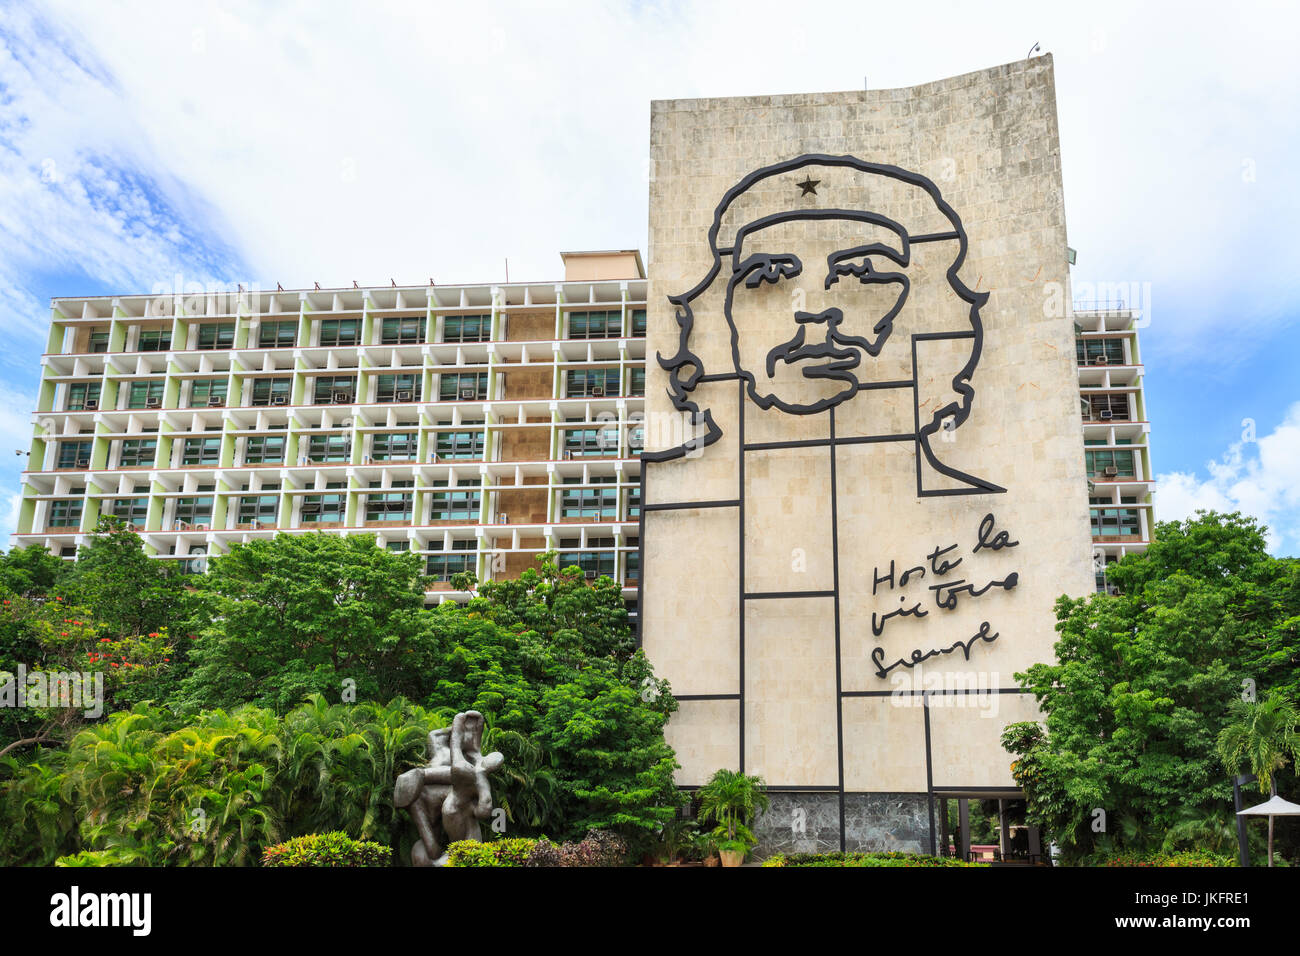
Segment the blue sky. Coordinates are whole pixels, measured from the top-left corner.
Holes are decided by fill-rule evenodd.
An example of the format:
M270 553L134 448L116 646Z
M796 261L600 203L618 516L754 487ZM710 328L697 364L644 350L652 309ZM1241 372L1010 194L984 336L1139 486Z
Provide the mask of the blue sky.
M0 308L7 347L0 349L0 431L12 449L26 449L51 296L145 292L182 282L301 286L503 279L507 257L512 280L555 278L561 249L642 247L646 236L648 106L650 99L904 86L1019 59L1037 42L1055 57L1069 241L1080 253L1074 283L1135 283L1150 320L1142 332L1160 519L1184 516L1197 507L1246 510L1270 523L1275 552L1300 555L1300 273L1294 224L1300 219L1300 191L1291 169L1300 146L1300 72L1277 47L1300 27L1295 8L1279 4L1179 5L1079 4L1048 11L1039 3L873 7L870 18L841 3L576 3L565 6L306 3L13 3L0 7ZM23 459L0 445L0 533L11 530Z

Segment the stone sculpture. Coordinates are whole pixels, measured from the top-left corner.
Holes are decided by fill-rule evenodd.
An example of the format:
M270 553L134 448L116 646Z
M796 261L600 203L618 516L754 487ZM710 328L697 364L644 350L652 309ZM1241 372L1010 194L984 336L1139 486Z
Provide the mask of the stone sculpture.
M407 809L417 826L419 840L412 848L410 858L412 866L443 866L446 862L446 847L454 842L466 840L481 841L480 822L491 816L493 805L488 776L502 766L505 757L498 751L483 756L481 749L484 720L480 712L468 711L456 715L451 726L432 731L428 738L428 764L408 771L397 777L394 793L394 806ZM439 840L445 834L446 842Z

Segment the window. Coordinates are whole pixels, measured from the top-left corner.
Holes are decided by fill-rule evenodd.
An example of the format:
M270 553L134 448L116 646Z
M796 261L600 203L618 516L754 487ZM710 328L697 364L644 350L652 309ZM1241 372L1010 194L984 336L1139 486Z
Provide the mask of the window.
M410 373L379 375L377 388L376 401L384 403L415 401L421 401L422 393L421 372Z
M580 487L581 478L565 478L565 485L575 485L575 487L566 487L561 494L561 517L570 519L613 520L618 517L618 492L616 487ZM612 484L615 480L612 476L605 478L591 478L590 484Z
M255 520L263 524L274 525L277 519L279 498L279 494L262 494L254 496L243 496L238 499L237 522L241 524L248 524Z
M109 331L92 331L89 338L89 351L92 353L106 353L109 347L110 335Z
M1084 417L1088 420L1130 420L1130 414L1128 398L1127 394L1103 394L1101 395L1089 395L1084 402Z
M1139 538L1141 529L1138 509L1112 508L1090 509L1091 532L1094 537L1124 537Z
M1135 477L1135 468L1134 453L1130 451L1085 451L1087 473L1089 477L1130 478ZM1114 474L1105 474L1108 468L1116 469Z
M431 554L427 557L426 573L439 582L449 582L453 574L472 572L476 571L477 542L471 539L451 541L451 551L442 551Z
M352 376L317 376L314 381L313 399L315 404L328 404L332 402L350 403L355 399L356 391L356 378Z
M444 373L439 376L439 401L474 400L485 400L487 396L488 372L467 372L465 373ZM474 393L472 399L468 396L470 392Z
M569 370L566 374L566 396L571 397L590 396L594 395L613 396L619 394L619 372L617 368L605 369L581 369Z
M411 549L409 540L400 540L387 542L385 546L386 550L390 552L401 553L407 552Z
M462 315L460 316L445 316L443 320L443 342L483 342L489 340L491 332L491 315Z
M208 437L189 437L184 440L182 452L182 466L214 466L219 464L222 438L218 436Z
M338 434L311 435L306 456L314 462L347 462L350 458L351 443L349 434L342 433Z
M625 571L625 581L633 582L639 579L639 550L633 550L624 553Z
M345 319L321 320L320 325L319 346L335 347L355 345L360 342L360 319Z
M634 368L630 370L629 395L636 397L644 397L645 393L646 375L646 370L643 368Z
M563 434L563 445L565 456L570 458L616 456L618 452L618 430L616 426L606 426L565 430Z
M647 333L647 311L644 309L634 309L631 313L631 334L635 337L645 337Z
M1076 358L1080 366L1091 365L1124 365L1123 339L1088 339L1076 338Z
M372 435L371 456L374 461L413 460L418 457L418 433L379 433Z
M224 405L226 403L228 387L228 379L224 378L194 380L191 384L189 407L203 407L214 404Z
M446 521L477 521L480 515L481 491L478 486L460 485L456 489L436 492L432 494L431 522ZM434 481L434 487L447 488L447 480Z
M177 498L174 515L174 519L178 526L182 524L186 525L205 524L210 524L214 498L210 496L185 497Z
M568 312L569 330L568 339L621 338L621 310L599 311Z
M383 319L381 334L381 344L416 344L424 342L425 321L424 317L397 317Z
M411 492L392 491L383 493L366 495L365 521L400 521L411 522L413 513L413 496Z
M199 326L197 348L201 350L228 349L233 348L234 342L235 327L234 323L207 323Z
M629 489L627 497L627 510L626 514L627 518L632 519L638 518L640 514L641 493L640 486Z
M96 382L78 382L69 384L66 405L66 410L84 410L89 402L92 406L97 408L101 392L101 384Z
M132 381L129 386L127 408L132 409L140 409L148 407L161 407L164 390L164 380L146 380L144 381Z
M343 522L346 513L345 495L340 493L332 494L306 495L302 500L302 523Z
M436 453L440 460L482 460L484 456L485 440L484 431L469 431L465 432L437 432Z
M143 352L156 352L169 350L171 346L171 329L142 329L139 334L137 346L137 350Z
M120 442L120 454L118 464L119 468L136 467L153 467L157 451L157 439L152 437L147 439L125 439Z
M56 468L61 469L89 469L92 445L92 441L59 442Z
M255 406L288 405L291 391L291 377L265 378L254 379L251 404Z
M589 539L587 550L563 551L559 554L559 565L561 569L576 565L586 574L614 576L616 568L616 552L612 550L595 550L599 548L607 548L611 549L615 546L612 538ZM561 540L561 547L577 548L578 543L575 539Z
M51 528L60 527L78 527L81 520L84 503L83 499L62 499L51 502L50 514L47 526Z
M128 525L142 528L146 525L149 498L145 497L121 498L105 502L104 513L118 518Z
M258 347L263 348L278 348L291 347L296 344L298 323L296 320L282 320L280 321L263 321L259 327L258 338Z
M246 437L244 455L243 460L245 464L282 464L285 460L286 437L282 435L255 435Z

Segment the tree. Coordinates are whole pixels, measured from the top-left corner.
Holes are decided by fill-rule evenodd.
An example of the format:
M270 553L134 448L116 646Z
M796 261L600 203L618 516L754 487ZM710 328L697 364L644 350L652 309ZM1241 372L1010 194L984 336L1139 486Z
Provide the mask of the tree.
M43 545L30 545L25 547L16 547L0 557L0 591L21 597L30 598L44 597L55 592L69 570L69 562L50 554Z
M1199 513L1195 519L1160 524L1149 551L1128 557L1107 571L1121 594L1057 600L1056 662L1035 664L1016 678L1034 694L1046 716L1045 724L1011 725L1003 735L1003 746L1017 756L1012 775L1027 794L1029 815L1071 857L1084 858L1103 843L1093 826L1104 810L1109 845L1151 843L1186 820L1187 809L1209 813L1230 799L1231 783L1223 774L1215 743L1244 687L1288 686L1296 681L1298 596L1295 562L1268 555L1262 527L1248 517Z
M1280 694L1272 693L1260 701L1237 701L1232 710L1233 721L1223 728L1218 736L1216 749L1228 774L1237 775L1245 765L1255 775L1261 794L1276 795L1275 774L1300 755L1300 715L1291 701ZM1274 819L1270 815L1268 830L1268 865L1273 866Z
M62 583L67 600L93 609L98 624L107 632L119 636L157 632L176 624L185 613L187 603L184 579L169 562L155 560L145 555L140 537L116 518L102 515L90 541L79 549L77 560Z
M232 545L230 553L212 558L207 574L196 579L199 600L207 606L208 622L199 628L189 656L194 669L185 679L175 702L191 711L250 702L285 712L313 693L331 699L385 701L401 695L415 696L425 685L421 670L428 665L423 583L418 556L377 548L373 535L329 535L319 532Z

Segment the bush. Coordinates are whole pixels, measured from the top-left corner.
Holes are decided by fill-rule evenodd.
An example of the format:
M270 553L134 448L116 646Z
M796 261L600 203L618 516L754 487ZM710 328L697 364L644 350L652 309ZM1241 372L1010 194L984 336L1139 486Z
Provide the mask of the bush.
M295 838L267 848L263 853L262 862L265 867L375 867L389 865L391 849L378 843L357 841L338 831L321 835L316 834Z
M487 843L467 840L452 843L448 849L447 867L522 867L528 865L528 859L539 841L525 838L513 838L493 841Z
M1137 852L1121 852L1105 855L1098 855L1095 859L1094 865L1106 867L1231 867L1237 865L1233 859L1227 856L1199 850L1173 852L1153 851L1143 853Z
M785 855L777 854L762 863L766 867L984 867L988 864L964 862L953 858L939 857L893 851L883 852L831 852L818 854L800 853Z
M556 845L543 838L537 842L525 865L529 867L612 867L624 865L629 849L625 839L611 830L589 830L583 840Z

